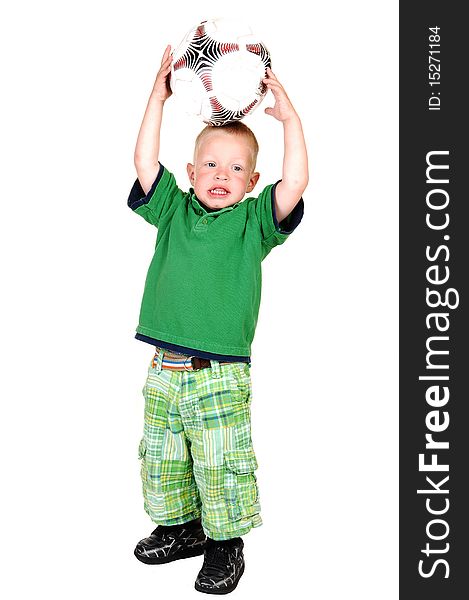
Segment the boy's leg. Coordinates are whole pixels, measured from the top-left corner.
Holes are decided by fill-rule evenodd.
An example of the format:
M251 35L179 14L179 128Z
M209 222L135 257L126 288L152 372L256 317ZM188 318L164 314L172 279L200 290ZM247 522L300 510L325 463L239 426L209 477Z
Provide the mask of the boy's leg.
M179 394L181 373L162 369L163 352L160 352L156 363L150 365L143 393L145 400L144 435L140 443L139 454L142 461L141 471L144 500L144 508L154 522L159 525L148 538L144 538L137 545L134 552L137 558L143 562L154 564L203 553L205 542L205 535L200 524L201 504L192 470L192 461L179 412Z
M211 361L213 367L187 373L187 382L181 400L181 412L187 434L190 438L194 474L202 504L202 525L207 536L215 540L224 540L242 536L261 524L259 497L256 475L257 464L251 437L250 411L251 399L251 383L249 367L246 363L234 363L221 365L216 361ZM191 418L186 417L193 406Z
M187 374L181 402L181 411L186 432L190 439L194 473L202 503L202 525L209 539L205 554L205 560L196 582L196 589L209 593L226 593L235 588L244 569L244 561L242 553L243 543L240 536L262 524L255 472L257 465L252 443L250 421L251 385L249 366L243 363L220 364L216 361L211 361L212 367Z

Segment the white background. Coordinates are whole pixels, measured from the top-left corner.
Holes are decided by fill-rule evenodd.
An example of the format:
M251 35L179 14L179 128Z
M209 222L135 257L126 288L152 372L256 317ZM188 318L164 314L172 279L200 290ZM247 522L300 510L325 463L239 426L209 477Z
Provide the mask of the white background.
M246 18L271 51L274 70L302 118L309 151L311 173L302 224L282 247L275 248L263 264L263 298L252 354L254 445L260 466L258 472L264 525L245 536L246 572L233 596L250 599L259 594L296 598L382 600L397 598L397 97L397 2L347 1L305 3L291 0L280 7L264 1L161 3L140 0L61 2L12 2L1 14L2 91L1 129L2 213L1 226L2 286L1 337L2 578L5 599L43 597L51 599L199 597L193 586L202 557L158 567L144 566L133 557L134 544L155 528L143 510L137 448L143 425L143 386L153 347L133 339L146 275L157 231L127 208L127 197L135 176L132 151L165 44L177 45L185 32L204 18L235 13ZM191 159L193 140L201 125L176 111L170 99L165 110L160 158L186 187L185 165ZM247 121L260 141L258 190L281 177L282 126L262 111L274 102L270 96Z

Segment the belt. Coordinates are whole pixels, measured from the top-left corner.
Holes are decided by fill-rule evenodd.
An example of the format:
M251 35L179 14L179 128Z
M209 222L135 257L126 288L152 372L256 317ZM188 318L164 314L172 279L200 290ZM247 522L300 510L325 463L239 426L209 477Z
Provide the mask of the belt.
M195 356L191 356L163 350L162 369L165 369L181 371L187 371L198 370L211 367L211 363L210 360ZM152 367L156 366L160 350L159 348L155 348L156 351L152 361ZM219 362L220 365L227 364L231 364L229 361L227 362Z

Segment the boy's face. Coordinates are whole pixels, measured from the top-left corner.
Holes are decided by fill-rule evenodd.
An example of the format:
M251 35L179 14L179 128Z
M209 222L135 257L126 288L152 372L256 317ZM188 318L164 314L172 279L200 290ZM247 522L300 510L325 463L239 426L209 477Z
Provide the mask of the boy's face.
M189 178L198 199L211 208L218 209L235 204L243 199L245 194L254 188L259 177L259 173L253 172L252 157L252 152L246 137L215 130L202 138L195 152L194 165L189 163L187 167Z

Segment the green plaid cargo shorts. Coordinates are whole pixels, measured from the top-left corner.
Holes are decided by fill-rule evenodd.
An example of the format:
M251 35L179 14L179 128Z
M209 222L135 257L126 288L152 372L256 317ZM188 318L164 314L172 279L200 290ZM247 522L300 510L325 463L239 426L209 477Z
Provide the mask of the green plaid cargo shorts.
M139 447L145 511L156 524L166 525L179 524L201 517L204 532L212 539L221 540L244 535L252 528L262 524L256 475L257 463L251 439L250 416L251 392L250 366L246 363L237 362L226 364L211 360L211 367L192 371L179 371L161 368L164 353L160 351L156 365L152 359L143 391L145 401L144 420L144 434Z

